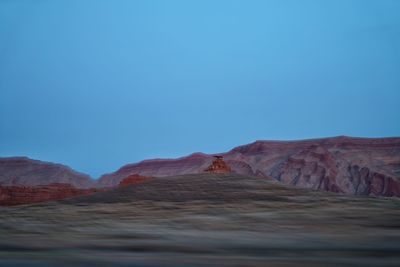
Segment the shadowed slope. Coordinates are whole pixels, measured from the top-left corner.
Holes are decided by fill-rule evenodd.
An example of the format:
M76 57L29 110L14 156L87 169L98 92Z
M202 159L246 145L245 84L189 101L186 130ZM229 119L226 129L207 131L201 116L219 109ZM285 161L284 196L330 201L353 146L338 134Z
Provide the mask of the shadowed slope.
M257 200L276 201L283 200L300 195L305 196L312 197L316 194L323 195L330 194L326 192L322 192L285 185L275 181L257 177L251 177L233 173L222 174L210 173L204 173L202 174L192 174L168 177L154 178L136 185L132 185L118 188L88 196L78 197L63 201L63 203L106 203L133 202L141 200L158 201L195 201L199 200L210 201L229 201Z

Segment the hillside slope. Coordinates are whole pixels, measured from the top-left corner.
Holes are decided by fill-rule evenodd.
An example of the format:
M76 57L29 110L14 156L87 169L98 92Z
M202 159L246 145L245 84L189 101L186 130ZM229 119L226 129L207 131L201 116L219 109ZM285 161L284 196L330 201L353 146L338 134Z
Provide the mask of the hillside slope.
M249 176L262 177L301 187L357 195L388 196L400 196L400 138L353 138L342 136L341 137L295 141L259 141L246 145L237 147L225 153L219 154L233 172ZM177 175L203 173L213 161L213 155L195 153L188 156L175 159L161 159L147 160L137 163L124 166L115 172L104 175L97 181L93 180L87 175L79 173L63 165L39 161L21 157L7 158L0 158L0 186L32 186L56 183L68 183L78 188L103 187L111 187L116 186L125 178L135 174L151 177L163 177Z
M273 180L232 173L203 173L201 174L191 174L153 178L140 183L117 188L87 196L82 196L73 198L63 201L63 203L92 203L114 203L144 201L159 201L163 202L176 201L180 202L185 201L221 201L225 202L248 201L278 201L285 200L293 196L304 196L309 194L309 198L316 194L323 196L328 193L314 190L300 188L283 184Z
M105 267L152 266L182 267L187 266L207 267L250 266L256 267L267 266L334 266L357 267L374 266L397 267L400 259L400 198L355 197L286 185L273 180L236 174L216 174L205 173L148 179L139 184L130 185L91 195L51 202L17 207L0 207L0 266L65 266L101 266Z
M235 173L278 180L286 184L290 184L302 187L358 195L395 196L400 196L400 138L355 138L340 136L341 137L295 141L259 141L246 145L237 147L226 153L220 154ZM97 186L115 186L125 177L134 174L157 177L195 173L202 173L211 163L213 159L212 155L196 153L189 156L176 159L164 159L148 160L124 166L115 172L101 176Z
M29 186L46 185L54 183L66 183L78 188L88 188L94 186L95 182L88 175L77 172L66 166L59 164L30 159L26 157L11 157L7 158L0 158L0 185L5 186Z

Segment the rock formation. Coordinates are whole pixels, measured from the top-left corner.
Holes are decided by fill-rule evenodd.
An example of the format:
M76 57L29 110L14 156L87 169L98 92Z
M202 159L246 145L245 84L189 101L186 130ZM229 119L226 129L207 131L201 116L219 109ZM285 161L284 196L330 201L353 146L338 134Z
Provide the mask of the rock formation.
M232 172L231 168L225 163L222 156L214 156L214 159L211 165L204 170L205 172L214 173L227 173Z
M144 182L151 179L153 177L142 176L137 174L133 174L123 179L119 184L119 186L126 186L143 183Z

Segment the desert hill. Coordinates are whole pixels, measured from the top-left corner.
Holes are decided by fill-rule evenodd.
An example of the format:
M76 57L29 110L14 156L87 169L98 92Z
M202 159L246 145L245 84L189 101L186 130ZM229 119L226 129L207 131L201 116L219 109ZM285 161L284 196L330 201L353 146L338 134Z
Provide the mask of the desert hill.
M78 188L89 188L94 186L95 182L90 176L76 171L64 165L35 160L25 157L15 157L1 158L0 156L0 186L31 186L46 185L56 183L66 183Z
M33 160L24 157L6 158L0 158L0 186L26 186L45 185L55 183L68 183L78 188L105 187L116 187L125 178L134 175L138 175L150 177L165 177L169 176L202 173L212 164L215 155L223 157L225 168L238 174L276 180L282 183L305 188L356 195L387 196L400 196L400 138L355 138L343 136L338 137L293 141L257 141L253 143L237 147L225 153L213 154L196 153L176 159L154 159L126 165L115 172L103 175L99 180L93 180L89 176L75 171L63 165Z
M219 154L235 173L252 176L274 179L283 183L308 188L358 195L393 196L400 196L400 138L355 138L340 136L341 137L295 141L259 141L246 145L237 147L228 152ZM98 182L98 186L115 186L125 177L134 174L159 177L195 173L201 173L213 162L213 155L197 153L177 159L163 159L147 160L137 163L124 166L115 172L102 176Z

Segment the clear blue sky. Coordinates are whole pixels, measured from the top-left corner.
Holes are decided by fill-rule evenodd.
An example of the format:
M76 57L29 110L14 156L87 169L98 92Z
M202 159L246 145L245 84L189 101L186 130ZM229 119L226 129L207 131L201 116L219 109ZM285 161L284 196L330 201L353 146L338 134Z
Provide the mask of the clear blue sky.
M0 156L22 155L65 164L96 177L103 173L112 171L126 163L154 157L175 157L198 151L210 153L219 152L259 139L297 139L343 135L371 137L400 136L400 1L378 0L303 0L183 1L53 0L0 0Z

